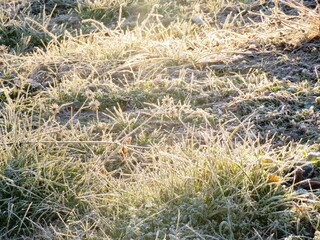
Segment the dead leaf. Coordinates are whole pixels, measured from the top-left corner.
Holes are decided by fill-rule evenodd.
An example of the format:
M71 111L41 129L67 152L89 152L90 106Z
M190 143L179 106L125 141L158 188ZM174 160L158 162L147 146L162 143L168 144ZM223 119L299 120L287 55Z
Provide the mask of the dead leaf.
M268 178L267 182L270 183L279 182L280 181L280 177L272 174L268 176Z
M106 171L105 167L102 167L100 170L101 174L106 175Z
M120 148L119 153L122 157L122 161L123 159L124 161L127 156L128 151L127 147L123 144L121 150Z

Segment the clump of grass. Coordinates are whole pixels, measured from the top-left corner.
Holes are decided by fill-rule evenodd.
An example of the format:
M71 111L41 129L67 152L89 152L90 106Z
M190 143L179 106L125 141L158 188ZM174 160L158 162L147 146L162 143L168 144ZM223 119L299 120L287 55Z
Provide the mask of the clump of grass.
M1 11L0 19L4 22L2 44L6 45L0 58L0 77L3 81L0 93L0 157L0 238L89 239L208 239L251 239L292 238L301 236L314 237L319 226L318 190L309 191L293 184L292 171L300 164L311 164L307 157L309 151L319 151L319 147L313 142L316 137L318 113L313 99L319 90L307 67L290 78L283 77L280 67L299 56L287 52L284 47L294 48L296 52L305 40L316 39L318 18L314 11L296 2L281 1L296 10L291 15L280 6L229 1L181 2L151 1L51 1L46 5L33 1L11 16ZM302 56L312 65L315 60ZM298 138L284 139L298 133ZM304 26L304 33L298 26Z

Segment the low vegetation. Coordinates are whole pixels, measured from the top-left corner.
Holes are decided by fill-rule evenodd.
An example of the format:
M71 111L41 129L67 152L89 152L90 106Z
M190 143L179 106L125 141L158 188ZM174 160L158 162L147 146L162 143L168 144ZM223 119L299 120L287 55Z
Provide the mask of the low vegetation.
M320 31L319 5L314 1L283 1L145 0L66 0L19 0L0 2L0 239L274 239L320 239L320 220L319 205L320 171L319 126L320 108L315 99L320 96L319 63Z

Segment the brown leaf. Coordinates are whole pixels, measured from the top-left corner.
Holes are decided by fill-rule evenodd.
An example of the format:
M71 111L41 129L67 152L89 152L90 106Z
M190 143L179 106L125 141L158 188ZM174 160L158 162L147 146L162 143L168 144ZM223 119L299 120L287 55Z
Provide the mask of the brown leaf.
M128 151L127 147L123 144L121 150L120 148L119 153L122 157L122 161L123 159L124 161L127 156Z
M106 171L105 167L102 167L100 170L101 174L106 175Z
M270 183L279 182L280 181L280 177L275 175L269 175L268 178L267 182Z

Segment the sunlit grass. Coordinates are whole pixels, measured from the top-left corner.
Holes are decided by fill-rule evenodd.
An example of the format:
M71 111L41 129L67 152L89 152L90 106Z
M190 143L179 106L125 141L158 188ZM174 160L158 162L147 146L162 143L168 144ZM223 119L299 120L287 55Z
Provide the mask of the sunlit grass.
M320 94L316 75L303 65L301 71L288 70L288 76L283 76L283 69L276 68L294 60L290 54L301 49L299 44L318 38L319 20L314 10L297 3L287 3L291 10L254 1L135 1L56 1L45 6L36 1L9 1L1 5L0 18L1 23L0 92L0 239L30 238L41 239L275 239L313 237L319 227L319 190L309 191L307 185L294 179L310 162L318 174L318 106L313 99ZM315 56L316 50L310 48L310 56Z

